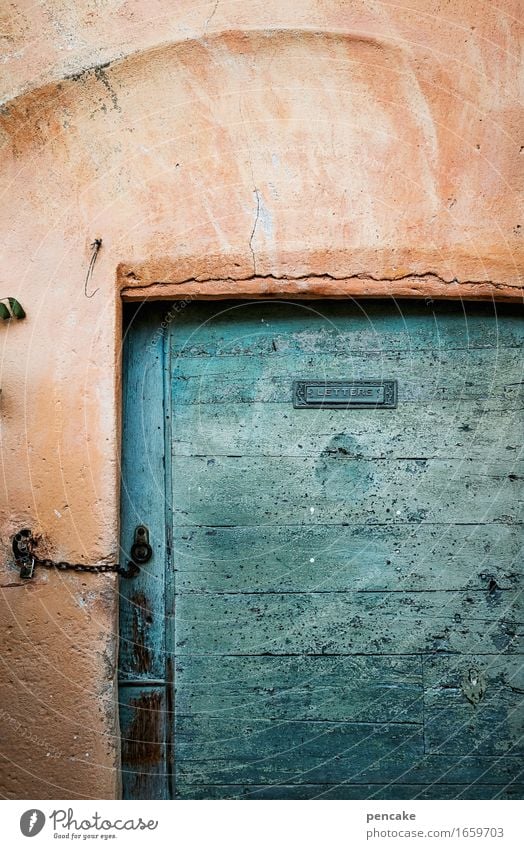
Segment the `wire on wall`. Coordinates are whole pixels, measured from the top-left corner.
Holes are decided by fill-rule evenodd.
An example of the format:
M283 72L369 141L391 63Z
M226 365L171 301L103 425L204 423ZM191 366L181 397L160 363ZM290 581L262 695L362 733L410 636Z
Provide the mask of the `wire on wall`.
M99 288L96 289L91 293L89 295L87 289L93 273L94 266L96 262L97 257L102 245L102 239L97 237L91 245L91 246L93 252L89 264L85 280L84 293L87 298L92 298L99 290Z

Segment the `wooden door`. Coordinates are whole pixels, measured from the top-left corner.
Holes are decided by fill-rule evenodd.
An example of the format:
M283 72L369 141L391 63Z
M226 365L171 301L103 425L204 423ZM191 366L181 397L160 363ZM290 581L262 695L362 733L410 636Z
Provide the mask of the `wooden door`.
M523 713L522 644L522 448L523 322L512 307L392 301L382 302L194 302L179 308L163 304L140 308L129 320L125 361L122 544L128 550L135 524L147 524L155 554L136 579L122 583L120 680L124 791L129 798L521 798ZM295 381L397 381L398 406L294 407L292 386Z

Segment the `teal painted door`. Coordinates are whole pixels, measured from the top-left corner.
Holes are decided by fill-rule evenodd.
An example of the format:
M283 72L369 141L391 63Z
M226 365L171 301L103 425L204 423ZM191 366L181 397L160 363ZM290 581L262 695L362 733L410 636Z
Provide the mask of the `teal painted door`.
M122 583L120 680L124 791L129 798L522 798L523 673L522 668L522 406L524 321L512 310L500 306L348 301L290 303L254 302L192 302L177 310L161 304L141 308L129 317L125 356L122 545L128 550L135 524L147 524L155 554L136 579ZM397 409L294 409L291 388L295 380L397 380Z

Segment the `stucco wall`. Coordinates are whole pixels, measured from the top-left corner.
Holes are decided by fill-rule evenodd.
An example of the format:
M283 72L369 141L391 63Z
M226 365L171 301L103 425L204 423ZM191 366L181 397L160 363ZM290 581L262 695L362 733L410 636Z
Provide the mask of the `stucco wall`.
M0 137L1 294L19 297L28 319L2 327L1 414L3 499L1 504L3 673L0 753L3 759L1 792L8 797L110 797L118 793L118 739L114 687L117 640L117 586L113 576L66 575L40 570L33 581L22 585L9 562L10 536L25 525L42 535L41 551L60 559L107 562L118 559L119 358L121 298L286 292L308 295L384 294L523 299L518 273L522 229L518 206L523 157L519 104L519 2L405 2L207 2L51 0L38 5L20 0L3 6ZM103 241L86 297L85 277L94 238Z

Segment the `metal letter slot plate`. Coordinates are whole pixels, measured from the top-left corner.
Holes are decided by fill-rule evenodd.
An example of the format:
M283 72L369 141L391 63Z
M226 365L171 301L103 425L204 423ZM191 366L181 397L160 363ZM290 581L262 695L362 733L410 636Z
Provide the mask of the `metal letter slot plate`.
M293 408L333 408L344 409L397 408L397 380L295 380L293 384Z

